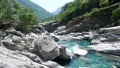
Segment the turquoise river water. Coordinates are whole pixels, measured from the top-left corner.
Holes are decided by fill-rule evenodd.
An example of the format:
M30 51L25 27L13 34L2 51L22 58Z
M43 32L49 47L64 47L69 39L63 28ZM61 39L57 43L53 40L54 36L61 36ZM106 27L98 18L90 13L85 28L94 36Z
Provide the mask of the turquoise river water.
M87 55L78 57L73 57L69 64L65 65L66 68L112 68L114 66L120 66L120 57L106 54L104 54L92 51L89 51ZM63 45L64 45L68 48L66 49L72 51L72 48L75 46L89 46L90 44L90 42L77 40L72 40L70 41L59 41L58 44Z

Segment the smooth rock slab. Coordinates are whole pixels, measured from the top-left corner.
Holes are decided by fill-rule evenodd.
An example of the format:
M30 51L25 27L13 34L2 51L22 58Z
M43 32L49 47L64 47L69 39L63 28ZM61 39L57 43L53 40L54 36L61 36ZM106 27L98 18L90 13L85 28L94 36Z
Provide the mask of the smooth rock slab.
M97 51L111 54L116 55L120 55L120 42L108 43L107 41L106 43L102 43L94 45L89 46L92 50L96 50Z
M72 50L73 50L73 54L76 55L83 56L87 54L89 52L87 50L81 49L77 46L74 46Z
M0 47L0 68L50 68L44 65L40 64L37 64L39 63L34 62L30 59L27 57L15 51L12 51L7 49L3 47Z
M112 27L106 28L101 28L99 31L99 33L105 33L114 31L119 30L120 30L120 26L116 26Z

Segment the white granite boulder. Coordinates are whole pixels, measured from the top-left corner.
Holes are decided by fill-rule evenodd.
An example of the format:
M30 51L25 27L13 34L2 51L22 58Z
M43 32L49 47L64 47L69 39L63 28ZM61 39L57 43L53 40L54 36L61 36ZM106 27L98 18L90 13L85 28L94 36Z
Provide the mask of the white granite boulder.
M50 37L52 36L43 35L39 36L38 40L37 38L34 45L34 51L35 51L41 56L45 59L49 60L53 60L54 59L58 56L60 55L59 47L57 43Z

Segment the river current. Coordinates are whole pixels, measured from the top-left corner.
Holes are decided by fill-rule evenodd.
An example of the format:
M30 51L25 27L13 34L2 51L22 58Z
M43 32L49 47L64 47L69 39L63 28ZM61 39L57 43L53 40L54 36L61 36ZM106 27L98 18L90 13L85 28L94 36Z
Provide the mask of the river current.
M93 51L89 51L87 55L78 57L72 57L72 59L69 64L63 66L65 66L65 68L113 68L115 66L120 66L120 57L107 54L104 54ZM73 50L75 46L81 46L79 47L85 46L83 47L91 45L89 44L91 43L87 41L75 40L70 40L68 41L59 41L58 44L63 45L65 45L67 48L67 50L72 51Z

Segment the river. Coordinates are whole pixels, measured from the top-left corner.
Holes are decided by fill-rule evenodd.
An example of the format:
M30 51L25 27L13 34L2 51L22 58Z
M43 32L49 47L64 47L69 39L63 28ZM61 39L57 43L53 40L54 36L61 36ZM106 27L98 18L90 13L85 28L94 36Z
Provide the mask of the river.
M107 54L105 54L93 51L89 51L87 55L78 57L72 57L71 61L69 61L71 62L66 65L65 66L64 64L65 68L113 68L113 66L120 66L120 57ZM59 41L58 44L63 45L65 45L67 48L67 50L72 51L75 46L81 46L79 47L86 46L90 46L90 42L86 41L76 40L71 40L67 41Z

